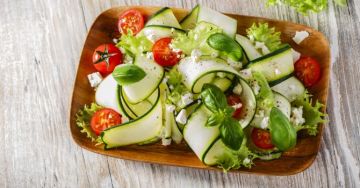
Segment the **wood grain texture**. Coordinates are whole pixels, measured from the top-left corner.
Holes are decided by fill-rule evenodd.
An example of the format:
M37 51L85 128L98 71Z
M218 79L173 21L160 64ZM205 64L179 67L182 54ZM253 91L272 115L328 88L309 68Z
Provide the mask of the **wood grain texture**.
M317 15L311 14L307 17L301 16L286 6L265 8L264 0L186 1L177 0L173 1L158 0L136 1L125 1L115 0L111 1L91 0L74 1L66 0L51 1L3 0L0 9L1 14L0 19L0 72L1 79L0 86L0 148L0 187L183 187L286 187L360 187L360 107L360 65L358 61L360 57L360 1L349 0L349 6L344 8L334 6L331 2L327 11ZM256 176L244 174L225 174L218 172L166 166L121 160L92 153L82 149L73 142L67 124L67 116L73 84L80 54L87 32L97 15L111 7L121 5L147 5L192 8L197 2L223 12L272 18L292 21L310 26L324 33L328 38L331 45L332 59L332 67L331 86L328 103L329 122L325 129L320 152L312 166L307 170L294 176L282 177Z

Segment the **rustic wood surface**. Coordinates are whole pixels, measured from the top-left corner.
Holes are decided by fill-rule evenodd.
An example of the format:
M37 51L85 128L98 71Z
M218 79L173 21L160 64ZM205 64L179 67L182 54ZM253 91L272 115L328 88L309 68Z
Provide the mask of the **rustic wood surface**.
M62 0L55 1L35 0L3 0L0 9L0 77L0 148L4 148L0 154L0 187L171 187L302 187L360 187L360 123L360 96L360 62L360 1L350 0L348 7L343 8L335 6L331 3L327 11L316 15L302 16L287 7L277 7L265 8L264 0L184 1L177 0L171 1L159 0L137 1L106 1L84 0L80 1ZM308 25L323 32L330 40L332 56L332 68L331 85L328 104L329 122L326 126L321 146L321 150L314 163L308 170L296 175L285 177L275 177L240 174L224 174L220 172L157 165L121 160L92 153L77 146L71 138L68 122L68 113L73 85L79 58L87 32L97 15L111 7L121 5L148 5L190 8L199 3L224 12L287 20Z

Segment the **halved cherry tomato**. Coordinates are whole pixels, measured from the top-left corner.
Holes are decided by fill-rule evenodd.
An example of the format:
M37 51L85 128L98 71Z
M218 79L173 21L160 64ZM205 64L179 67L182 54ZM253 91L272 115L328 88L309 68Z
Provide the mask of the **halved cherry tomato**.
M156 41L152 49L154 59L159 65L164 66L173 66L179 62L180 58L181 52L175 52L171 49L169 45L171 42L172 38L166 37L167 38L162 38Z
M299 78L306 87L310 87L314 85L319 81L321 73L321 71L319 63L314 59L310 57L301 57L295 64L295 74L297 78Z
M96 135L100 135L101 132L110 127L121 124L122 123L121 116L120 114L113 110L108 108L106 108L96 111L92 117L91 122L91 128L94 132Z
M229 94L231 95L227 96L227 101L228 105L235 106L240 106L234 110L233 115L232 117L239 120L241 118L242 102L239 96L235 94Z
M274 148L274 145L272 144L270 135L269 131L257 128L253 128L251 135L252 140L254 144L258 147L262 149L270 149Z
M139 32L141 31L144 26L144 18L140 11L139 11L135 9L130 9L121 14L118 21L118 27L120 32L121 30L121 33L127 34L128 30L130 29L133 35L135 35Z
M103 76L105 76L111 73L117 65L122 63L122 54L121 52L115 45L111 44L103 44L99 46L98 46L95 50L92 58L94 66Z

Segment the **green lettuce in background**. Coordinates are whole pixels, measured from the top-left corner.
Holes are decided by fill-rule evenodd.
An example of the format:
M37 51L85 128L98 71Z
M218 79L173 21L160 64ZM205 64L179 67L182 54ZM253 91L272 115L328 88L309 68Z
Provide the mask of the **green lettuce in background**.
M282 4L288 5L292 7L297 11L305 15L310 11L318 13L318 12L322 11L327 8L328 0L268 0L267 5L270 6ZM347 4L347 0L333 0L335 3L341 6L345 6Z

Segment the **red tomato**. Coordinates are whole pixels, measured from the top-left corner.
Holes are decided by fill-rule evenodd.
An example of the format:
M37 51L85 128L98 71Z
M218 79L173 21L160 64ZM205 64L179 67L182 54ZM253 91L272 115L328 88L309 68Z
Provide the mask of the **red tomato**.
M117 65L122 63L122 54L121 52L115 45L111 44L103 44L99 46L95 49L95 50L92 58L94 66L99 72L105 76L111 73Z
M101 132L110 127L121 124L122 123L121 116L120 114L113 110L108 108L106 108L96 111L92 117L91 122L91 128L94 132L96 135L100 135Z
M162 38L156 41L152 49L154 59L159 65L164 66L173 66L179 62L180 58L179 55L180 57L181 52L175 52L171 49L169 45L171 42L172 38L167 38L169 37L165 38Z
M236 108L233 114L233 118L238 119L238 121L241 117L242 103L242 102L239 96L235 94L230 94L232 95L227 96L227 101L228 105L235 106L235 105L239 105L239 108Z
M295 73L296 77L300 79L306 87L310 87L317 83L319 81L321 72L319 63L314 59L310 57L301 57L295 64Z
M131 9L124 12L124 13L120 15L118 22L118 27L120 32L121 30L121 33L127 34L127 33L129 29L131 30L133 35L135 35L139 32L141 31L144 26L144 18L140 11L139 11L135 9Z
M274 145L272 144L270 135L269 131L257 128L253 128L251 135L252 140L254 144L258 147L262 149L270 149L274 148Z

